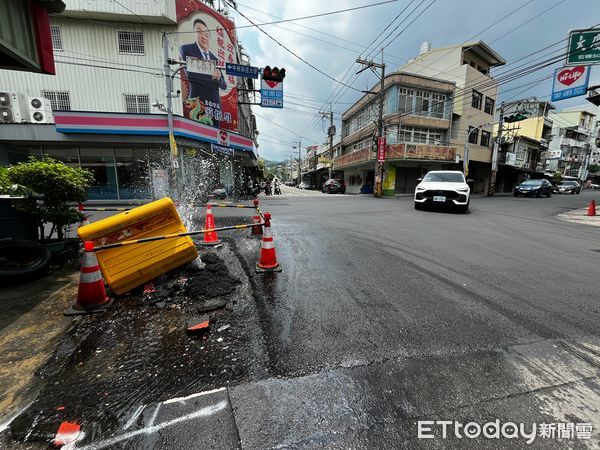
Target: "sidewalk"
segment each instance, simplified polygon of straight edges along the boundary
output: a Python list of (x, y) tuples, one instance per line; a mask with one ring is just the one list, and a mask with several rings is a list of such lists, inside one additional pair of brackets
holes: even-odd
[(5, 311), (12, 317), (12, 322), (0, 328), (0, 391), (5, 393), (0, 401), (0, 432), (4, 429), (12, 419), (35, 399), (42, 383), (36, 375), (37, 370), (42, 367), (53, 353), (55, 345), (73, 320), (63, 317), (63, 313), (76, 296), (78, 271), (69, 266), (61, 270), (54, 271), (49, 275), (25, 285), (3, 288), (0, 292), (6, 300), (13, 299), (13, 303), (20, 298), (22, 304), (14, 308), (19, 311)]
[(561, 220), (581, 224), (595, 226), (600, 227), (600, 216), (587, 216), (588, 207), (584, 207), (586, 208), (577, 209), (565, 212), (557, 215), (556, 217)]

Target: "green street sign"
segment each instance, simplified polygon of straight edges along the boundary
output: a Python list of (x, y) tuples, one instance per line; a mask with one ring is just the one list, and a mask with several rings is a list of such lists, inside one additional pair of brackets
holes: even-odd
[(573, 66), (593, 64), (600, 64), (600, 29), (574, 30), (570, 31), (569, 36), (568, 53), (566, 63), (567, 66)]

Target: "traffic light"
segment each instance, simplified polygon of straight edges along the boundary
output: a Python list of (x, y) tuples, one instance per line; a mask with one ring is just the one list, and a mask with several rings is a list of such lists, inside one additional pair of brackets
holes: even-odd
[(286, 72), (285, 68), (281, 68), (266, 66), (263, 70), (262, 79), (268, 81), (282, 82), (285, 77)]
[(504, 116), (503, 121), (507, 123), (517, 122), (520, 121), (524, 120), (528, 118), (529, 113), (524, 111), (525, 112), (518, 112), (512, 115), (508, 116)]

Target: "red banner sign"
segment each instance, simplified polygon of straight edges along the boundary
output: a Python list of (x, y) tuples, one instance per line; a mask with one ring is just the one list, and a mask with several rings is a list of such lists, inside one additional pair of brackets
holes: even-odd
[(384, 162), (386, 157), (386, 138), (384, 137), (379, 137), (377, 141), (377, 161), (380, 162)]

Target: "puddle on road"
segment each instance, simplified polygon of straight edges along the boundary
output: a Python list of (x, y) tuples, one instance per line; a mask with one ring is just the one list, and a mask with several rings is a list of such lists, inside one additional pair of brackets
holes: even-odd
[[(12, 437), (20, 441), (51, 441), (62, 421), (81, 423), (86, 442), (109, 435), (126, 424), (131, 415), (142, 405), (219, 387), (246, 379), (249, 375), (249, 359), (254, 352), (252, 331), (247, 323), (249, 306), (237, 301), (247, 295), (247, 280), (241, 280), (244, 274), (233, 276), (221, 256), (235, 257), (225, 243), (225, 248), (208, 250), (201, 256), (207, 268), (201, 271), (188, 267), (176, 270), (157, 280), (154, 293), (144, 294), (141, 288), (118, 299), (105, 314), (78, 318), (78, 324), (62, 339), (50, 362), (37, 373), (46, 384), (35, 402), (10, 424)], [(198, 307), (216, 299), (224, 299), (223, 307), (210, 312), (211, 332), (207, 337), (190, 338), (185, 331), (186, 318), (198, 314)]]

